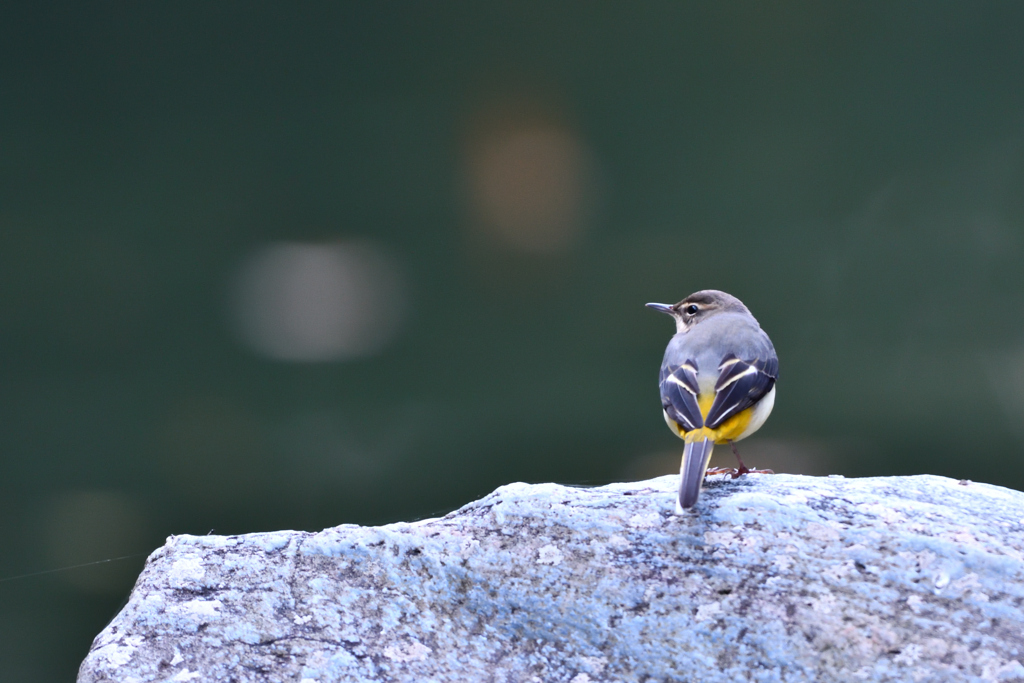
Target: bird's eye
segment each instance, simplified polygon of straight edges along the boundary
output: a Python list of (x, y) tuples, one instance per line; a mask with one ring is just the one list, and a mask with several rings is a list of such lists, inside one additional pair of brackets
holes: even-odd
[(699, 307), (694, 304), (689, 304), (685, 309), (686, 314), (691, 315), (695, 315), (699, 311)]

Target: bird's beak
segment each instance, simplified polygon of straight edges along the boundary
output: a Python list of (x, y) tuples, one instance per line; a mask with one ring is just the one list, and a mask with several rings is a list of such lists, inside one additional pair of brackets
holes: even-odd
[(675, 313), (672, 305), (665, 304), (659, 303), (647, 303), (646, 306), (653, 309), (666, 314), (673, 315)]

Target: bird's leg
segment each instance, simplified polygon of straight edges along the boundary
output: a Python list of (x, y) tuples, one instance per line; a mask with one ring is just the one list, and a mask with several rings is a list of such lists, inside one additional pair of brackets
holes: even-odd
[(746, 474), (750, 471), (744, 464), (734, 441), (730, 440), (729, 443), (731, 447), (732, 451), (736, 458), (739, 466), (737, 469), (733, 470), (732, 476), (734, 479)]
[(762, 470), (756, 469), (750, 469), (745, 466), (739, 453), (736, 445), (734, 441), (729, 440), (729, 443), (738, 463), (739, 467), (731, 472), (731, 475), (733, 479), (748, 473), (757, 473), (774, 474), (774, 471), (767, 469)]

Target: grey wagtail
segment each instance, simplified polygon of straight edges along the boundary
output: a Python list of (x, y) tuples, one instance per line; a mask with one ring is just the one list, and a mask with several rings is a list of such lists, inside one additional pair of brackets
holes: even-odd
[(675, 318), (676, 332), (667, 346), (660, 372), (660, 390), (665, 420), (671, 430), (685, 441), (676, 513), (696, 504), (715, 444), (730, 443), (740, 465), (733, 477), (752, 471), (744, 466), (734, 443), (756, 432), (767, 419), (774, 405), (778, 360), (773, 344), (744, 304), (732, 295), (716, 290), (701, 290), (672, 305), (648, 302), (647, 306)]

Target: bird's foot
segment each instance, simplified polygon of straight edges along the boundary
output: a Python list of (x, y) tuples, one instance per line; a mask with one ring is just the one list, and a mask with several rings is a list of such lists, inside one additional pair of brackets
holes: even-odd
[(708, 469), (705, 476), (725, 475), (734, 478), (739, 477), (739, 472), (736, 468), (714, 467)]
[(751, 473), (758, 474), (775, 474), (774, 470), (768, 469), (761, 469), (753, 468), (753, 469), (742, 466), (736, 470), (734, 470), (736, 473), (732, 475), (734, 479), (745, 474)]
[(770, 469), (751, 469), (744, 466), (737, 468), (719, 468), (721, 467), (709, 468), (706, 472), (706, 476), (725, 475), (735, 479), (745, 474), (751, 473), (760, 474), (774, 474), (774, 471)]

